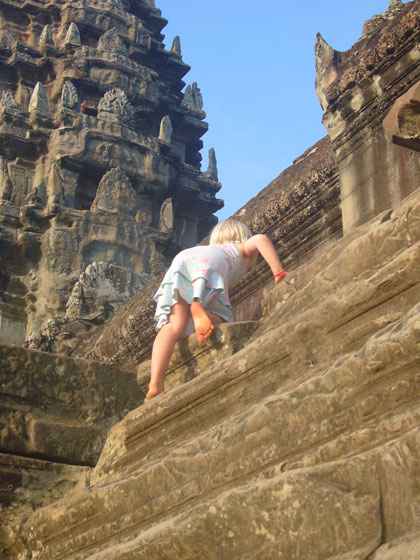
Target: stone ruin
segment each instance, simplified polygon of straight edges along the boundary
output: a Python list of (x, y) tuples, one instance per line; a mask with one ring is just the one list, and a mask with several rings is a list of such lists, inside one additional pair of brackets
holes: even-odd
[[(167, 23), (153, 2), (121, 0), (69, 1), (50, 2), (35, 0), (24, 3), (11, 0), (0, 3), (0, 340), (55, 351), (66, 351), (74, 337), (108, 318), (124, 303), (162, 271), (176, 252), (197, 243), (217, 221), (213, 214), (224, 204), (215, 195), (220, 188), (212, 157), (209, 171), (201, 172), (201, 137), (207, 129), (200, 90), (195, 83), (182, 93), (185, 84), (182, 79), (190, 67), (182, 61), (180, 42), (177, 37), (170, 51), (165, 49), (161, 30)], [(97, 298), (83, 280), (91, 276), (92, 269), (101, 296)]]
[[(2, 380), (1, 415), (8, 421), (0, 431), (1, 552), (6, 559), (151, 560), (284, 559), (293, 560), (418, 560), (420, 547), (420, 382), (420, 191), (417, 179), (420, 175), (420, 0), (404, 3), (392, 0), (387, 11), (366, 22), (361, 39), (346, 54), (332, 50), (319, 35), (316, 43), (317, 87), (329, 136), (310, 148), (235, 215), (257, 231), (266, 232), (274, 240), (290, 276), (276, 287), (262, 262), (231, 291), (237, 323), (220, 325), (202, 346), (192, 336), (179, 342), (168, 371), (165, 393), (143, 405), (149, 372), (148, 355), (153, 334), (150, 297), (159, 278), (155, 278), (104, 322), (83, 336), (68, 356), (0, 344)], [(77, 278), (69, 307), (72, 313), (94, 313), (96, 296), (110, 297), (110, 290), (89, 291), (97, 277), (119, 277), (125, 291), (134, 279), (102, 259)], [(161, 231), (172, 231), (173, 199), (160, 205)], [(163, 121), (157, 133), (162, 139), (172, 135), (173, 121)], [(201, 102), (195, 85), (186, 92), (184, 105)], [(173, 53), (180, 53), (180, 43), (174, 40)], [(130, 201), (129, 188), (121, 198)], [(217, 181), (211, 165), (208, 174)]]

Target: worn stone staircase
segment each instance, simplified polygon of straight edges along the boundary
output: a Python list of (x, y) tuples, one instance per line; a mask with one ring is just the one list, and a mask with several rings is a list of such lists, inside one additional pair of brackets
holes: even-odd
[[(112, 428), (89, 485), (29, 517), (22, 531), (32, 557), (42, 560), (226, 560), (363, 560), (419, 560), (420, 540), (420, 192), (416, 192), (397, 209), (385, 213), (328, 248), (321, 256), (295, 271), (265, 297), (263, 319), (256, 324), (222, 325), (205, 347), (199, 347), (192, 338), (182, 344), (173, 359), (166, 393), (132, 411)], [(147, 383), (146, 364), (139, 369), (139, 384)]]

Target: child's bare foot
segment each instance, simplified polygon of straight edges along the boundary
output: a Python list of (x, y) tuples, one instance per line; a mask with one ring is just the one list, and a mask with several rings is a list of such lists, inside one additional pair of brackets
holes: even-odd
[(163, 392), (163, 388), (152, 386), (149, 385), (149, 390), (146, 397), (146, 400), (149, 400), (155, 397), (161, 393)]
[(193, 302), (190, 307), (192, 318), (194, 323), (195, 329), (198, 339), (201, 344), (205, 339), (209, 337), (214, 329), (213, 323), (211, 321), (209, 317), (199, 302)]

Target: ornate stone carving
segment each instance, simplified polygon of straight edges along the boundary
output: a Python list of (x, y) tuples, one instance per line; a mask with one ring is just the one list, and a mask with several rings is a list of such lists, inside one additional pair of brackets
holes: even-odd
[(64, 41), (64, 45), (75, 46), (81, 46), (81, 42), (79, 29), (75, 23), (71, 23), (66, 34)]
[(11, 109), (14, 111), (21, 111), (21, 107), (19, 103), (15, 100), (12, 94), (9, 90), (6, 90), (2, 92), (0, 100), (0, 110), (3, 109)]
[[(378, 213), (388, 209), (418, 188), (419, 161), (410, 159), (409, 154), (397, 146), (389, 143), (382, 126), (383, 115), (389, 111), (397, 98), (412, 87), (418, 80), (417, 70), (420, 59), (418, 48), (418, 35), (420, 24), (419, 2), (392, 2), (389, 6), (389, 11), (374, 18), (368, 32), (345, 53), (337, 53), (318, 37), (317, 46), (317, 93), (324, 112), (323, 121), (326, 125), (340, 170), (344, 233), (371, 219)], [(377, 153), (382, 153), (384, 157), (378, 158)]]
[(6, 30), (8, 29), (4, 29), (0, 30), (0, 44), (4, 47), (8, 47), (6, 48), (12, 49), (16, 46), (17, 42), (17, 41), (13, 34), (8, 31)]
[(171, 141), (172, 134), (173, 130), (170, 117), (167, 115), (162, 118), (162, 120), (160, 126), (159, 140), (169, 144)]
[(123, 90), (115, 88), (107, 92), (101, 100), (100, 100), (98, 108), (98, 117), (107, 120), (114, 120), (116, 119), (124, 123), (129, 123), (134, 115), (134, 111), (133, 107), (128, 99), (126, 94)]
[(122, 214), (122, 215), (135, 216), (137, 209), (137, 199), (136, 194), (126, 173), (119, 167), (111, 170), (105, 174), (100, 183), (94, 200), (92, 204), (91, 211), (99, 211)]
[(0, 158), (0, 199), (7, 200), (11, 200), (12, 193), (13, 187), (9, 174), (7, 162), (1, 155)]
[[(1, 155), (7, 159), (7, 174), (2, 172), (0, 215), (0, 261), (4, 277), (10, 277), (4, 296), (0, 301), (0, 339), (19, 344), (34, 330), (42, 330), (50, 317), (62, 317), (73, 286), (88, 263), (109, 261), (135, 273), (156, 273), (165, 267), (166, 255), (198, 241), (198, 235), (206, 234), (214, 212), (223, 204), (215, 197), (216, 187), (211, 186), (200, 170), (200, 139), (205, 128), (201, 122), (205, 114), (181, 105), (182, 78), (189, 68), (179, 57), (166, 51), (161, 31), (166, 23), (153, 3), (112, 0), (85, 0), (81, 3), (66, 3), (57, 11), (47, 2), (23, 3), (17, 18), (16, 2), (5, 0), (0, 15), (0, 38), (4, 57), (0, 69), (0, 135)], [(159, 229), (160, 205), (170, 192), (174, 200), (174, 233)], [(123, 183), (98, 187), (106, 171), (118, 167), (125, 172)], [(167, 124), (175, 119), (184, 134), (172, 145)], [(153, 112), (164, 105), (167, 118), (162, 128), (162, 141), (158, 141), (159, 123), (164, 114)], [(52, 350), (62, 350), (67, 344), (64, 334), (60, 341), (49, 344)], [(175, 193), (170, 190), (174, 176), (178, 183)], [(79, 324), (76, 329), (79, 334), (89, 328)], [(179, 152), (180, 157), (168, 157), (170, 147), (174, 154)], [(186, 219), (194, 213), (194, 221)]]
[(30, 99), (28, 111), (30, 112), (35, 112), (43, 115), (47, 115), (49, 110), (48, 104), (48, 100), (46, 91), (43, 85), (39, 82), (37, 82)]
[(112, 28), (101, 36), (99, 40), (97, 48), (98, 52), (114, 52), (126, 57), (128, 56), (128, 52), (126, 47), (124, 43), (118, 34), (115, 28)]
[(78, 107), (78, 98), (77, 89), (71, 81), (66, 81), (63, 86), (61, 98), (61, 105), (66, 108), (74, 110)]
[(147, 285), (154, 277), (148, 273), (136, 274), (129, 270), (110, 263), (96, 262), (87, 266), (86, 270), (81, 274), (74, 286), (66, 307), (66, 317), (70, 320), (83, 318), (93, 320), (97, 322), (102, 322), (112, 315), (124, 303), (134, 296), (139, 290)]

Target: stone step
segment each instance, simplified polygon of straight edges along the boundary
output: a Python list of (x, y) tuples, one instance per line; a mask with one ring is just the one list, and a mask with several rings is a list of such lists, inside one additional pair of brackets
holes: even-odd
[[(167, 390), (191, 380), (204, 372), (216, 362), (233, 355), (245, 346), (258, 326), (258, 321), (244, 321), (246, 322), (227, 323), (216, 326), (210, 337), (201, 344), (194, 334), (179, 341), (176, 346), (165, 376), (165, 386)], [(150, 370), (151, 360), (140, 363), (138, 368), (137, 381), (142, 390), (147, 393), (150, 376)]]
[[(420, 375), (417, 363), (420, 342), (420, 194), (394, 213), (360, 229), (357, 235), (335, 246), (322, 258), (296, 271), (267, 296), (264, 318), (242, 349), (213, 363), (188, 383), (180, 384), (130, 413), (112, 428), (88, 487), (32, 515), (24, 526), (30, 552), (41, 560), (70, 559), (78, 560), (188, 558), (273, 559), (280, 549), (282, 557), (291, 560), (310, 558), (316, 542), (319, 559), (344, 560), (367, 558), (381, 543), (384, 532), (396, 539), (419, 530), (418, 516), (405, 513), (418, 510), (417, 480), (420, 469)], [(336, 518), (335, 527), (324, 523)]]

